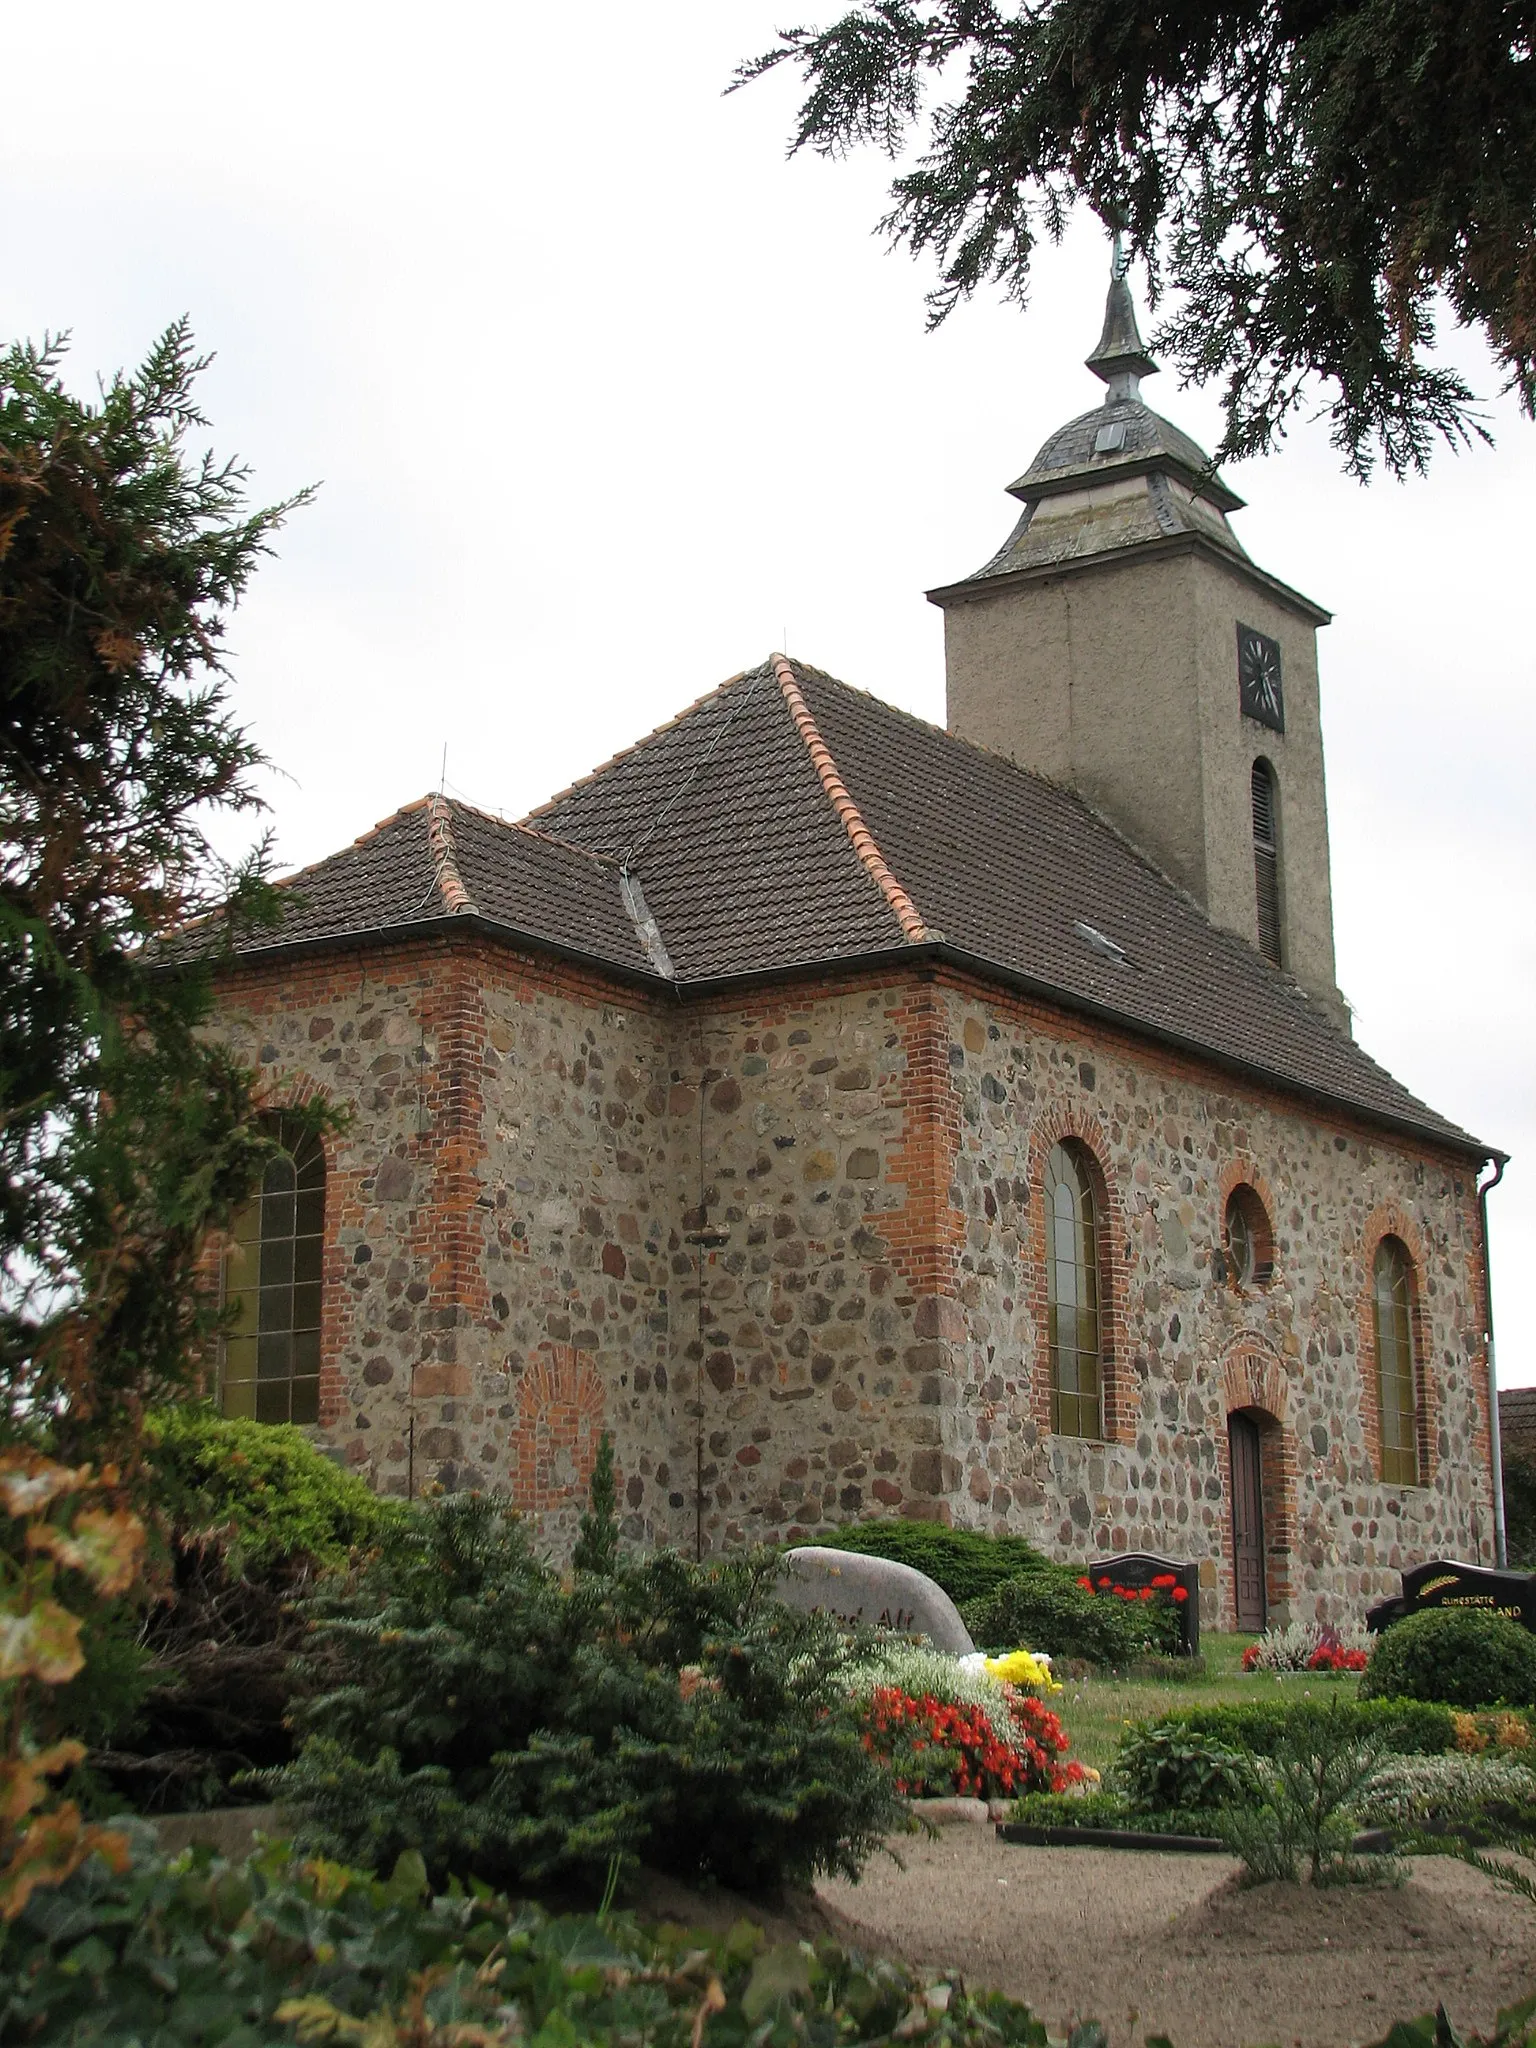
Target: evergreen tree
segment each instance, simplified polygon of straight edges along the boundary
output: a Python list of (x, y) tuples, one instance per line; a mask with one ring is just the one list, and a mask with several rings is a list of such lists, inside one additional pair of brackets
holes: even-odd
[(588, 1509), (581, 1515), (573, 1562), (577, 1572), (605, 1575), (613, 1572), (617, 1558), (619, 1537), (612, 1437), (606, 1430), (602, 1435), (590, 1483)]
[(933, 319), (990, 279), (1022, 302), (1039, 233), (1058, 239), (1076, 201), (1127, 229), (1157, 291), (1164, 281), (1188, 296), (1153, 339), (1192, 381), (1224, 380), (1227, 431), (1218, 455), (1234, 458), (1268, 448), (1317, 378), (1327, 384), (1335, 440), (1354, 473), (1366, 474), (1378, 449), (1393, 472), (1422, 468), (1438, 435), (1454, 443), (1480, 431), (1465, 380), (1428, 359), (1437, 306), (1483, 332), (1527, 413), (1536, 410), (1536, 4), (1527, 0), (1279, 0), (1271, 6), (1188, 0), (1151, 8), (1110, 0), (862, 0), (825, 29), (793, 29), (738, 73), (738, 84), (790, 61), (809, 84), (791, 146), (834, 155), (868, 142), (895, 154), (925, 144), (914, 166), (895, 177), (886, 231), (941, 263)]
[(258, 1175), (267, 1147), (251, 1101), (252, 1077), (200, 1031), (210, 1003), (207, 959), (168, 966), (167, 938), (200, 919), (197, 953), (215, 954), (237, 920), (270, 913), (262, 847), (238, 870), (217, 859), (207, 833), (215, 813), (255, 809), (256, 749), (229, 712), (221, 644), (225, 621), (290, 505), (246, 512), (242, 468), (188, 453), (187, 438), (206, 425), (191, 396), (200, 369), (185, 322), (168, 329), (137, 373), (116, 376), (93, 404), (74, 398), (59, 376), (63, 344), (17, 345), (0, 355), (0, 1434), (47, 1432), (63, 1456), (133, 1456), (143, 1405), (187, 1389), (217, 1313), (197, 1275), (206, 1227), (225, 1224)]

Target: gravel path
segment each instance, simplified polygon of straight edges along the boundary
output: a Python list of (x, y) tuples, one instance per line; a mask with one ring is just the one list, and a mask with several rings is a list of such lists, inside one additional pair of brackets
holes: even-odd
[(1536, 1909), (1451, 1859), (1418, 1859), (1402, 1887), (1238, 1887), (1228, 1858), (1103, 1850), (1030, 1848), (1001, 1843), (989, 1826), (947, 1827), (936, 1840), (900, 1844), (905, 1870), (879, 1857), (856, 1886), (828, 1879), (816, 1890), (847, 1940), (937, 1968), (957, 1969), (974, 1985), (999, 1988), (1025, 2000), (1054, 2028), (1088, 2016), (1103, 2022), (1113, 2048), (1138, 2048), (1148, 2034), (1167, 2033), (1178, 2048), (1247, 2048), (1247, 2044), (1326, 2048), (1379, 2040), (1391, 2022), (1444, 2004), (1459, 2029), (1488, 2030), (1497, 2010), (1536, 1989)]

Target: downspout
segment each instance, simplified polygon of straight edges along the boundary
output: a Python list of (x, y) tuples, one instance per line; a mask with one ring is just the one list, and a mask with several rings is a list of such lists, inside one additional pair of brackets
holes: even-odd
[(1493, 1178), (1478, 1186), (1481, 1224), (1490, 1436), (1490, 1449), (1496, 1565), (1501, 1569), (1507, 1569), (1507, 1549), (1500, 1422), (1499, 1418), (1487, 1205), (1488, 1196), (1502, 1179), (1507, 1160), (1501, 1156), (1497, 1158)]

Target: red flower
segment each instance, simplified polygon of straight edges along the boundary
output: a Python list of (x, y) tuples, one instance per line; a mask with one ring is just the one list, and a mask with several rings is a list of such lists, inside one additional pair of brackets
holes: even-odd
[(1173, 1587), (1178, 1583), (1174, 1574), (1165, 1573), (1155, 1576), (1150, 1583), (1154, 1588), (1168, 1589)]
[(1182, 1604), (1187, 1601), (1189, 1596), (1187, 1588), (1181, 1585), (1175, 1585), (1172, 1590), (1170, 1596), (1175, 1603)]
[(1086, 1575), (1078, 1577), (1077, 1584), (1086, 1589), (1092, 1591), (1093, 1589), (1091, 1579)]

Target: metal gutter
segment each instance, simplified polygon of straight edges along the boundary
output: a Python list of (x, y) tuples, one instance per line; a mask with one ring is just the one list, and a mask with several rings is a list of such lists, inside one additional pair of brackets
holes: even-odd
[(1496, 1565), (1502, 1569), (1507, 1568), (1507, 1534), (1502, 1467), (1502, 1446), (1498, 1399), (1491, 1278), (1491, 1257), (1488, 1233), (1487, 1197), (1502, 1179), (1508, 1159), (1503, 1155), (1493, 1155), (1496, 1169), (1491, 1179), (1478, 1187), (1482, 1240), (1485, 1322), (1485, 1341), (1489, 1407), (1491, 1480), (1493, 1495)]

